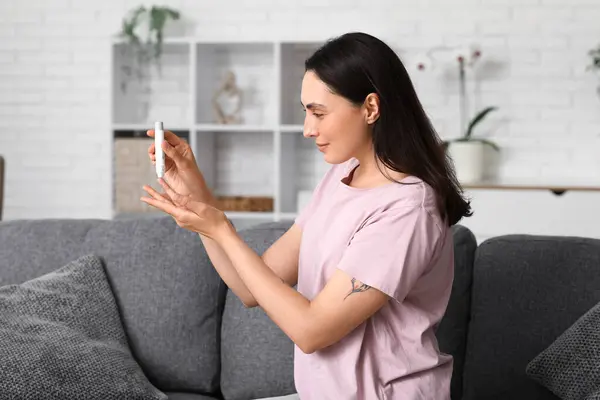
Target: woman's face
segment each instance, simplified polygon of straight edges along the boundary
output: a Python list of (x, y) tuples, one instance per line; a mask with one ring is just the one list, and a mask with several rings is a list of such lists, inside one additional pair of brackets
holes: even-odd
[(359, 158), (371, 149), (371, 134), (367, 123), (368, 113), (365, 106), (357, 107), (346, 99), (331, 92), (325, 83), (321, 81), (313, 71), (306, 71), (302, 82), (301, 97), (302, 105), (306, 113), (304, 124), (304, 136), (308, 138), (314, 138), (315, 143), (324, 156), (325, 161), (331, 164), (337, 164), (342, 163), (353, 157)]

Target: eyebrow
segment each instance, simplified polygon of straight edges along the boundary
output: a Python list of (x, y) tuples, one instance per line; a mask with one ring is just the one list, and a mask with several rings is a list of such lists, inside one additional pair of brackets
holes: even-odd
[(300, 101), (301, 105), (307, 109), (311, 109), (318, 108), (326, 108), (326, 106), (322, 104), (318, 103), (310, 103), (305, 106), (304, 105), (302, 102), (303, 101)]

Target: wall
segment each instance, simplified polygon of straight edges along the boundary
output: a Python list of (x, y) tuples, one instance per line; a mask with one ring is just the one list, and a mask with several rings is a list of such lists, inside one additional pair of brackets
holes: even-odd
[[(208, 38), (301, 39), (320, 40), (349, 30), (362, 30), (380, 37), (396, 48), (406, 62), (425, 107), (443, 137), (454, 137), (458, 132), (458, 113), (456, 83), (447, 73), (419, 74), (411, 66), (416, 54), (432, 45), (480, 42), (487, 61), (476, 84), (469, 83), (475, 95), (471, 104), (474, 108), (495, 104), (501, 109), (477, 132), (495, 140), (503, 147), (500, 174), (504, 178), (546, 180), (550, 178), (589, 180), (600, 180), (600, 99), (595, 92), (596, 79), (584, 70), (587, 63), (586, 52), (600, 41), (600, 3), (596, 0), (426, 0), (418, 1), (374, 0), (366, 3), (356, 0), (307, 0), (300, 2), (268, 0), (223, 0), (219, 1), (173, 0), (164, 3), (180, 9), (190, 22), (190, 34)], [(122, 15), (139, 2), (115, 0), (92, 1), (58, 0), (2, 0), (0, 7), (0, 115), (4, 132), (0, 136), (0, 151), (8, 160), (4, 219), (63, 217), (110, 217), (110, 193), (108, 189), (110, 168), (110, 36), (119, 31)]]

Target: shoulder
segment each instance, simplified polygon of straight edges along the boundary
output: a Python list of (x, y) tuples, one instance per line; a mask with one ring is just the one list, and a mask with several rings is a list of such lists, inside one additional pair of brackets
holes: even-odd
[(409, 177), (400, 184), (392, 186), (378, 201), (378, 206), (370, 210), (367, 216), (363, 220), (356, 233), (362, 233), (363, 237), (369, 235), (375, 243), (383, 242), (397, 251), (404, 248), (411, 248), (411, 252), (422, 253), (423, 257), (437, 253), (443, 247), (449, 235), (449, 228), (443, 222), (436, 204), (436, 195), (432, 187), (417, 177)]
[(369, 216), (370, 220), (385, 218), (397, 219), (401, 216), (405, 219), (409, 217), (417, 221), (435, 226), (442, 234), (444, 230), (444, 225), (441, 220), (440, 214), (437, 204), (436, 194), (433, 188), (421, 179), (414, 176), (409, 176), (397, 184), (391, 185), (378, 199), (378, 205)]

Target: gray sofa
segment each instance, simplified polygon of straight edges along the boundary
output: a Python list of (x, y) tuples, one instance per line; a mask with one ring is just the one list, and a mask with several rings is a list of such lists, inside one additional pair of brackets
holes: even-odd
[[(170, 217), (121, 220), (33, 220), (0, 222), (0, 286), (23, 282), (59, 268), (79, 256), (94, 253), (103, 258), (133, 354), (149, 380), (173, 400), (216, 399), (257, 399), (294, 393), (293, 374), (293, 344), (268, 318), (260, 308), (246, 309), (214, 271), (197, 235), (178, 227)], [(552, 394), (526, 376), (525, 365), (600, 299), (600, 275), (596, 272), (600, 257), (600, 241), (590, 239), (518, 236), (498, 237), (477, 245), (471, 232), (463, 226), (454, 226), (456, 267), (455, 280), (448, 310), (437, 331), (441, 349), (455, 357), (452, 391), (452, 399), (557, 399)], [(239, 231), (247, 243), (260, 254), (290, 226), (289, 221), (261, 225)]]
[(5, 162), (4, 157), (0, 155), (0, 222), (2, 219), (3, 211), (4, 195), (4, 191), (5, 169)]

